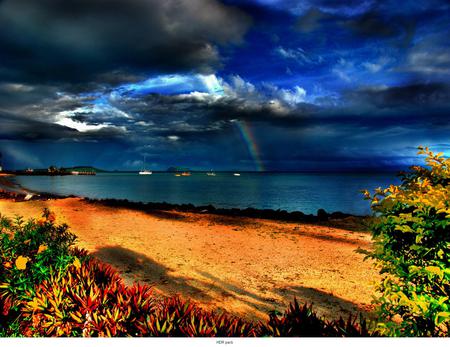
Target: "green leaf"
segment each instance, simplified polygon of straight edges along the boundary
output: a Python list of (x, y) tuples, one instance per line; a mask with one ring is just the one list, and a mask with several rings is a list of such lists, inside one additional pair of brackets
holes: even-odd
[(434, 321), (436, 325), (440, 325), (441, 323), (450, 321), (450, 312), (440, 312), (435, 316), (435, 320)]

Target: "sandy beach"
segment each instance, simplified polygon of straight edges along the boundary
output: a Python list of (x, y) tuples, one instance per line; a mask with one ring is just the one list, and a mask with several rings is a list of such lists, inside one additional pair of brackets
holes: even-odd
[(152, 284), (156, 292), (166, 295), (178, 294), (195, 302), (207, 309), (216, 309), (251, 318), (265, 318), (270, 310), (283, 310), (295, 296), (302, 302), (312, 303), (320, 315), (330, 318), (360, 313), (367, 314), (372, 309), (371, 302), (378, 275), (372, 264), (363, 260), (363, 255), (354, 252), (359, 248), (371, 248), (370, 233), (328, 226), (206, 214), (171, 211), (143, 212), (125, 208), (107, 207), (77, 198), (66, 198), (53, 200), (18, 202), (8, 199), (0, 199), (0, 214), (8, 216), (21, 215), (26, 218), (39, 217), (43, 208), (47, 207), (57, 214), (57, 222), (70, 224), (71, 229), (78, 237), (77, 245), (90, 251), (95, 256), (117, 268), (127, 282), (137, 281)]

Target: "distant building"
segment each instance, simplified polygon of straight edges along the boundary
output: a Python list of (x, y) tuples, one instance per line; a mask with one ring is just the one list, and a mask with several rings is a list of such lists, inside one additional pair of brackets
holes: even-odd
[(58, 169), (54, 166), (50, 166), (47, 171), (48, 171), (48, 173), (54, 174), (58, 172)]
[(80, 175), (95, 176), (96, 174), (96, 172), (94, 171), (84, 171), (73, 173), (71, 174)]

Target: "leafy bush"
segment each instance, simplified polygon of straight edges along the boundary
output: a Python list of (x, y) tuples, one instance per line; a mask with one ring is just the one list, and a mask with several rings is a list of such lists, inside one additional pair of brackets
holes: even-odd
[(380, 332), (393, 336), (449, 336), (450, 318), (450, 160), (443, 157), (442, 153), (435, 154), (428, 149), (419, 147), (419, 154), (426, 154), (426, 167), (413, 166), (410, 171), (401, 174), (401, 184), (384, 189), (377, 189), (374, 195), (365, 192), (367, 198), (372, 201), (372, 207), (378, 217), (378, 221), (373, 225), (372, 230), (376, 246), (373, 252), (366, 253), (377, 262), (384, 277), (378, 288), (381, 296), (376, 300), (379, 304), (380, 321), (378, 328)]
[(69, 232), (67, 225), (54, 225), (55, 217), (49, 210), (45, 209), (41, 219), (24, 222), (20, 217), (13, 220), (0, 216), (0, 273), (0, 328), (0, 335), (5, 333), (11, 324), (16, 326), (22, 300), (27, 299), (33, 296), (35, 285), (48, 278), (52, 271), (60, 271), (66, 269), (71, 262), (75, 259), (74, 255), (70, 254), (69, 249), (76, 239), (75, 235)]

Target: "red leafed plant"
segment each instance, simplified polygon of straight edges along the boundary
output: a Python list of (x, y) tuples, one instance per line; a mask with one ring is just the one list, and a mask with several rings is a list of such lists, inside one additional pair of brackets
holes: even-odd
[(215, 313), (204, 311), (194, 304), (184, 301), (178, 297), (171, 297), (165, 299), (157, 305), (157, 309), (152, 315), (148, 315), (145, 323), (140, 325), (140, 328), (143, 336), (195, 337), (252, 337), (256, 336), (256, 325), (245, 321), (239, 318), (230, 316), (223, 314), (219, 315)]
[(49, 280), (43, 281), (36, 290), (36, 296), (24, 305), (22, 330), (25, 336), (132, 336), (138, 334), (137, 324), (144, 316), (153, 311), (153, 300), (150, 287), (139, 285), (126, 287), (117, 272), (109, 266), (92, 259), (79, 266), (73, 265), (63, 277), (58, 273), (52, 275)]
[(359, 325), (355, 318), (350, 316), (346, 321), (341, 318), (339, 320), (327, 321), (318, 316), (313, 310), (311, 305), (300, 305), (296, 299), (289, 305), (284, 314), (280, 315), (273, 312), (269, 315), (269, 321), (265, 324), (261, 324), (259, 327), (258, 335), (263, 336), (288, 337), (344, 337), (348, 336), (357, 337), (375, 336), (368, 330), (365, 320), (361, 318)]

